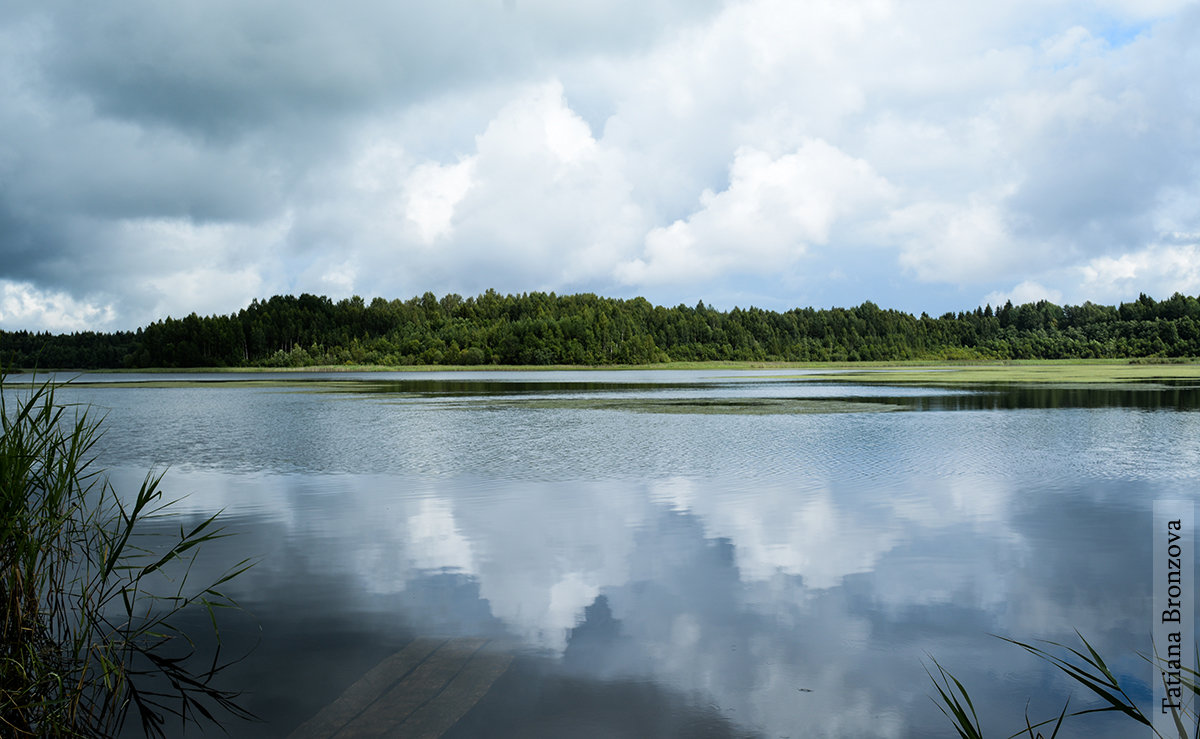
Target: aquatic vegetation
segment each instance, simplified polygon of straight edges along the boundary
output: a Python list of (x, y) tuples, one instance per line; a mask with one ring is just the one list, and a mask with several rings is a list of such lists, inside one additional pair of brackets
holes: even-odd
[[(1054, 739), (1066, 719), (1090, 714), (1117, 713), (1134, 722), (1141, 724), (1163, 739), (1194, 739), (1200, 735), (1200, 716), (1191, 710), (1171, 711), (1176, 732), (1164, 737), (1131, 696), (1127, 688), (1108, 666), (1103, 658), (1086, 638), (1077, 632), (1084, 651), (1057, 642), (1043, 641), (1041, 646), (1003, 637), (999, 638), (1022, 649), (1053, 666), (1100, 700), (1099, 707), (1070, 711), (1070, 698), (1066, 701), (1058, 716), (1035, 723), (1031, 721), (1027, 710), (1024, 718), (1025, 728), (1008, 735), (1008, 739), (1024, 736), (1030, 739)], [(983, 729), (968, 692), (964, 685), (939, 663), (931, 658), (938, 675), (926, 670), (938, 694), (934, 701), (951, 722), (961, 739), (983, 739)], [(1200, 696), (1200, 672), (1184, 667), (1183, 688)], [(1048, 738), (1043, 728), (1052, 726)], [(1153, 664), (1156, 660), (1146, 659)]]
[[(54, 387), (47, 382), (21, 394), (0, 387), (0, 604), (0, 734), (17, 737), (112, 736), (134, 712), (147, 735), (163, 736), (166, 719), (172, 715), (184, 722), (215, 721), (214, 710), (238, 717), (250, 717), (236, 702), (237, 694), (220, 687), (216, 679), (229, 662), (222, 662), (216, 610), (237, 606), (217, 589), (250, 566), (246, 560), (236, 564), (211, 583), (189, 583), (188, 575), (203, 544), (224, 536), (214, 515), (169, 537), (148, 534), (145, 526), (169, 508), (159, 488), (162, 474), (148, 474), (133, 499), (119, 495), (95, 463), (94, 449), (101, 435), (101, 424), (88, 409), (74, 409), (56, 402)], [(198, 610), (206, 613), (212, 626), (212, 654), (198, 667), (202, 643), (178, 628), (178, 617)]]

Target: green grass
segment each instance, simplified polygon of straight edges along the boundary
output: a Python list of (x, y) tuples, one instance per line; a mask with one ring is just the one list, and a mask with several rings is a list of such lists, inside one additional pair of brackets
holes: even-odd
[(1164, 365), (1062, 362), (1055, 363), (915, 366), (882, 368), (869, 370), (855, 368), (836, 374), (832, 379), (850, 382), (925, 384), (985, 384), (1004, 383), (1103, 384), (1191, 380), (1200, 381), (1200, 364), (1174, 364)]
[[(261, 368), (162, 370), (143, 370), (138, 372), (166, 372), (174, 374), (283, 373), (300, 378), (307, 374), (344, 371), (424, 373), (431, 372), (525, 372), (607, 370), (727, 370), (733, 379), (742, 371), (771, 370), (788, 373), (757, 377), (809, 381), (828, 381), (881, 384), (947, 385), (1025, 383), (1044, 385), (1089, 385), (1194, 381), (1200, 384), (1200, 362), (1149, 364), (1118, 360), (1023, 360), (1002, 362), (916, 362), (802, 363), (780, 362), (681, 362), (647, 365), (565, 366), (443, 366), (439, 365), (404, 367), (356, 366), (276, 369)], [(138, 387), (211, 386), (213, 382), (178, 380), (156, 380), (127, 384)], [(221, 380), (217, 384), (280, 386), (278, 380)], [(121, 386), (127, 383), (79, 382), (80, 386)], [(20, 376), (9, 381), (21, 383)]]

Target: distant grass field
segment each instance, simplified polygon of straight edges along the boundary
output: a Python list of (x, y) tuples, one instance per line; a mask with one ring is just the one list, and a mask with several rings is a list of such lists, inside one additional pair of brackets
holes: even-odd
[[(1200, 380), (1200, 361), (1147, 363), (1124, 360), (1016, 360), (991, 362), (857, 362), (827, 363), (771, 362), (676, 362), (646, 365), (554, 366), (504, 366), (500, 365), (458, 366), (433, 365), (396, 367), (371, 365), (320, 366), (301, 368), (217, 368), (118, 370), (114, 372), (202, 374), (217, 373), (281, 373), (294, 374), (342, 372), (512, 372), (607, 370), (667, 370), (780, 371), (782, 377), (816, 381), (833, 379), (849, 382), (924, 384), (1061, 383), (1078, 384)], [(10, 375), (9, 382), (23, 382), (23, 375)], [(274, 384), (271, 380), (245, 382)], [(793, 374), (794, 370), (813, 374)], [(175, 386), (178, 381), (166, 381)]]
[(987, 384), (1002, 383), (1077, 384), (1150, 383), (1164, 381), (1200, 381), (1200, 364), (1165, 364), (1087, 363), (1064, 361), (1039, 361), (1001, 364), (954, 364), (950, 363), (912, 366), (842, 367), (835, 377), (840, 381), (884, 383), (927, 384)]
[(844, 366), (806, 367), (811, 370), (828, 370), (819, 374), (802, 375), (797, 379), (824, 380), (887, 384), (916, 384), (935, 385), (1023, 383), (1032, 384), (1107, 384), (1200, 381), (1200, 364), (1168, 365), (1088, 364), (1063, 362), (1028, 364), (955, 364)]

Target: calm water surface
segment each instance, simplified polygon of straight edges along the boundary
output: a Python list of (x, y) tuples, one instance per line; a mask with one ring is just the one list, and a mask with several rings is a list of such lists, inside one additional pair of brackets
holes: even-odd
[[(108, 413), (102, 458), (120, 489), (134, 488), (150, 467), (170, 465), (164, 488), (184, 498), (174, 516), (187, 522), (221, 509), (233, 536), (205, 555), (261, 560), (228, 590), (253, 617), (233, 621), (231, 640), (259, 645), (229, 676), (266, 723), (228, 726), (234, 736), (284, 736), (415, 636), (485, 636), (519, 654), (512, 667), (449, 736), (601, 736), (922, 737), (954, 734), (932, 702), (924, 666), (932, 654), (971, 688), (981, 717), (1001, 736), (1020, 728), (1027, 698), (1034, 720), (1056, 714), (1071, 690), (1041, 663), (988, 634), (1070, 641), (1081, 630), (1149, 703), (1148, 668), (1135, 652), (1149, 649), (1151, 506), (1156, 498), (1195, 498), (1200, 474), (1200, 390), (1190, 387), (944, 389), (854, 385), (778, 372), (596, 372), (320, 375), (80, 376), (120, 384), (66, 388), (60, 398), (92, 404)], [(1078, 736), (1129, 736), (1130, 724), (1085, 716), (1074, 723)]]

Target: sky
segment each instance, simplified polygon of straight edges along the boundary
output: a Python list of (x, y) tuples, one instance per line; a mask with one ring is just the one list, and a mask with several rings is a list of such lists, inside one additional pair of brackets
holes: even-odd
[(406, 299), (421, 294), (548, 291), (646, 298), (656, 304), (783, 309), (876, 304), (931, 315), (1005, 302), (1106, 303), (1200, 292), (1200, 18), (1196, 0), (1014, 0), (965, 3), (954, 0), (441, 0), (437, 2), (266, 0), (114, 0), (105, 3), (5, 0), (0, 15), (0, 329), (127, 330), (164, 317), (234, 313), (255, 298), (302, 293)]

